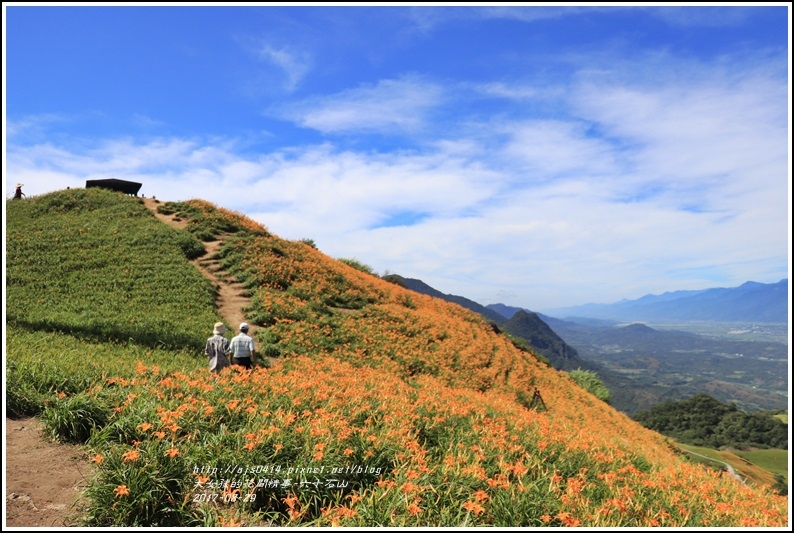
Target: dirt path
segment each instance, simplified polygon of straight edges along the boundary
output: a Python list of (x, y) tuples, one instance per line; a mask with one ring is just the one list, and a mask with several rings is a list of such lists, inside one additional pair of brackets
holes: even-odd
[(735, 470), (732, 465), (725, 461), (718, 460), (699, 453), (681, 448), (685, 452), (707, 459), (711, 461), (723, 464), (726, 468), (729, 475), (733, 477), (744, 486), (746, 483), (745, 479), (738, 474)]
[(16, 420), (6, 419), (5, 429), (6, 445), (5, 455), (6, 473), (6, 503), (4, 527), (60, 527), (77, 525), (76, 520), (77, 510), (76, 503), (81, 492), (94, 475), (86, 453), (80, 446), (55, 444), (42, 436), (42, 423), (34, 418)]
[[(78, 525), (76, 520), (78, 496), (93, 476), (91, 464), (84, 449), (78, 446), (55, 444), (42, 436), (42, 423), (34, 418), (17, 420), (6, 419), (5, 430), (5, 473), (6, 501), (4, 527), (61, 527)], [(245, 320), (243, 308), (251, 303), (244, 286), (223, 269), (214, 256), (221, 245), (225, 236), (221, 236), (219, 240), (205, 243), (207, 253), (202, 257), (191, 262), (219, 289), (216, 305), (228, 328), (236, 334), (239, 324)], [(144, 204), (163, 222), (178, 228), (186, 228), (187, 222), (157, 212), (158, 201), (144, 198)], [(253, 334), (257, 326), (251, 324), (248, 334)], [(212, 324), (207, 324), (207, 336), (211, 335)]]
[[(232, 276), (222, 268), (218, 260), (213, 258), (225, 239), (227, 235), (220, 235), (218, 240), (204, 243), (207, 253), (202, 257), (192, 261), (202, 274), (218, 288), (218, 296), (216, 300), (216, 306), (228, 329), (236, 334), (239, 324), (245, 320), (243, 308), (251, 304), (251, 298), (247, 295), (245, 287)], [(143, 200), (145, 206), (151, 210), (160, 221), (183, 230), (187, 225), (187, 221), (178, 219), (177, 215), (165, 215), (157, 212), (158, 205), (163, 205), (159, 201), (149, 198)], [(250, 323), (249, 335), (253, 336), (257, 326)], [(211, 325), (208, 325), (208, 335), (211, 334)]]

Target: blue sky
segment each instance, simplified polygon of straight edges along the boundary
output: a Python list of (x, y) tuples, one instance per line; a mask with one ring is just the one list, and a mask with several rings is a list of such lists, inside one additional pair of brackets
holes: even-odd
[(304, 6), (37, 6), (4, 3), (4, 188), (8, 199), (19, 181), (28, 196), (84, 185), (87, 179), (118, 178), (142, 182), (141, 194), (168, 201), (201, 198), (253, 217), (283, 239), (311, 238), (328, 256), (358, 259), (376, 270), (420, 279), (443, 292), (465, 296), (483, 304), (503, 303), (539, 311), (586, 303), (606, 303), (674, 290), (737, 286), (746, 281), (774, 283), (789, 276), (791, 209), (789, 42), (790, 12), (786, 4), (664, 7), (591, 5), (571, 6)]

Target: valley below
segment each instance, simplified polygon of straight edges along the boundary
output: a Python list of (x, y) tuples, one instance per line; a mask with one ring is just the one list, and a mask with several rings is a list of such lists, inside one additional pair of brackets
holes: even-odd
[(694, 323), (654, 325), (635, 324), (615, 326), (588, 326), (571, 322), (554, 320), (552, 326), (557, 334), (577, 351), (581, 361), (599, 367), (601, 377), (613, 393), (613, 406), (631, 414), (667, 400), (679, 400), (703, 391), (722, 401), (732, 401), (747, 412), (786, 409), (788, 405), (788, 348), (785, 339), (787, 325), (715, 323)]

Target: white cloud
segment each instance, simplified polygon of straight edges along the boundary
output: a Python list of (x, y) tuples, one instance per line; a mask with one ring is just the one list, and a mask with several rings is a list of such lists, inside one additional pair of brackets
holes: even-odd
[(672, 206), (732, 211), (745, 209), (748, 194), (756, 190), (783, 190), (787, 182), (788, 141), (784, 82), (759, 72), (748, 76), (728, 77), (718, 71), (710, 78), (699, 77), (683, 84), (681, 80), (663, 81), (653, 86), (587, 82), (574, 92), (573, 100), (578, 114), (599, 125), (607, 137), (620, 139), (622, 147), (631, 153), (633, 176), (624, 190), (631, 190), (631, 183), (641, 197), (643, 188), (665, 196)]
[(333, 95), (313, 98), (289, 105), (273, 112), (304, 127), (328, 133), (371, 132), (396, 133), (415, 132), (424, 124), (430, 111), (442, 101), (443, 89), (438, 85), (407, 77), (393, 80), (383, 80), (373, 85), (360, 87), (344, 91)]
[[(670, 290), (739, 284), (767, 273), (774, 277), (787, 262), (789, 189), (786, 81), (755, 69), (727, 77), (723, 68), (645, 82), (619, 75), (629, 70), (617, 65), (617, 72), (583, 73), (558, 105), (569, 112), (549, 120), (516, 118), (480, 121), (464, 114), (423, 131), (419, 149), (393, 152), (343, 149), (334, 144), (294, 146), (258, 155), (242, 154), (235, 139), (165, 138), (140, 143), (125, 138), (76, 147), (54, 144), (10, 145), (7, 159), (8, 175), (26, 184), (27, 195), (77, 185), (92, 177), (115, 177), (143, 182), (143, 194), (171, 201), (198, 197), (254, 217), (284, 239), (313, 238), (323, 252), (335, 257), (356, 257), (377, 269), (422, 279), (443, 292), (459, 294), (487, 305), (510, 293), (516, 299), (502, 302), (538, 310)], [(429, 120), (449, 95), (459, 90), (407, 76), (300, 102), (289, 108), (289, 116), (303, 126), (329, 133), (414, 131)], [(527, 85), (491, 84), (494, 96), (533, 100)], [(419, 214), (407, 224), (383, 227), (393, 216)]]
[(524, 167), (527, 181), (543, 181), (556, 178), (561, 175), (574, 173), (596, 175), (617, 171), (614, 154), (614, 148), (608, 143), (587, 133), (588, 124), (570, 120), (531, 120), (509, 126), (510, 141), (504, 146), (504, 156)]
[(516, 5), (502, 6), (482, 5), (467, 5), (465, 9), (458, 6), (424, 6), (411, 8), (408, 12), (410, 19), (419, 30), (426, 33), (444, 24), (461, 19), (492, 19), (515, 20), (529, 23), (588, 13), (601, 9), (620, 9), (612, 7), (611, 8), (570, 6)]

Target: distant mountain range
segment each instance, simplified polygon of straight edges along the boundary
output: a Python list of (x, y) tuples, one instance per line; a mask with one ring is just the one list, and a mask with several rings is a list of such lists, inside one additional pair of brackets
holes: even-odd
[[(659, 295), (648, 295), (635, 300), (627, 300), (610, 304), (590, 304), (546, 310), (546, 314), (558, 317), (583, 317), (630, 322), (674, 322), (695, 321), (770, 323), (788, 323), (788, 280), (784, 279), (776, 283), (764, 284), (750, 281), (736, 288), (715, 288), (697, 291), (680, 291), (670, 292)], [(487, 307), (506, 316), (511, 316), (515, 309), (501, 304), (495, 304)]]
[[(503, 304), (483, 305), (461, 296), (445, 294), (419, 280), (390, 275), (388, 279), (414, 291), (455, 303), (486, 317), (500, 330), (522, 339), (537, 353), (545, 357), (558, 370), (570, 371), (579, 368), (596, 372), (610, 390), (614, 407), (631, 415), (639, 410), (651, 408), (663, 401), (678, 400), (706, 391), (721, 400), (738, 402), (743, 408), (752, 411), (785, 407), (787, 384), (787, 349), (785, 344), (723, 340), (680, 331), (660, 331), (636, 322), (618, 327), (620, 322), (632, 322), (627, 318), (622, 320), (615, 315), (604, 315), (600, 318), (585, 318), (580, 315), (570, 319), (562, 319)], [(787, 295), (787, 279), (771, 286), (750, 282), (737, 289), (715, 289), (703, 291), (682, 291), (639, 299), (650, 307), (655, 302), (666, 303), (697, 304), (699, 296), (722, 302), (733, 302), (734, 309), (754, 307), (745, 300), (761, 300), (760, 294)], [(724, 316), (734, 316), (732, 321), (763, 322), (759, 318), (725, 310)], [(676, 317), (670, 321), (683, 322), (691, 319)], [(627, 308), (634, 302), (619, 302)]]

